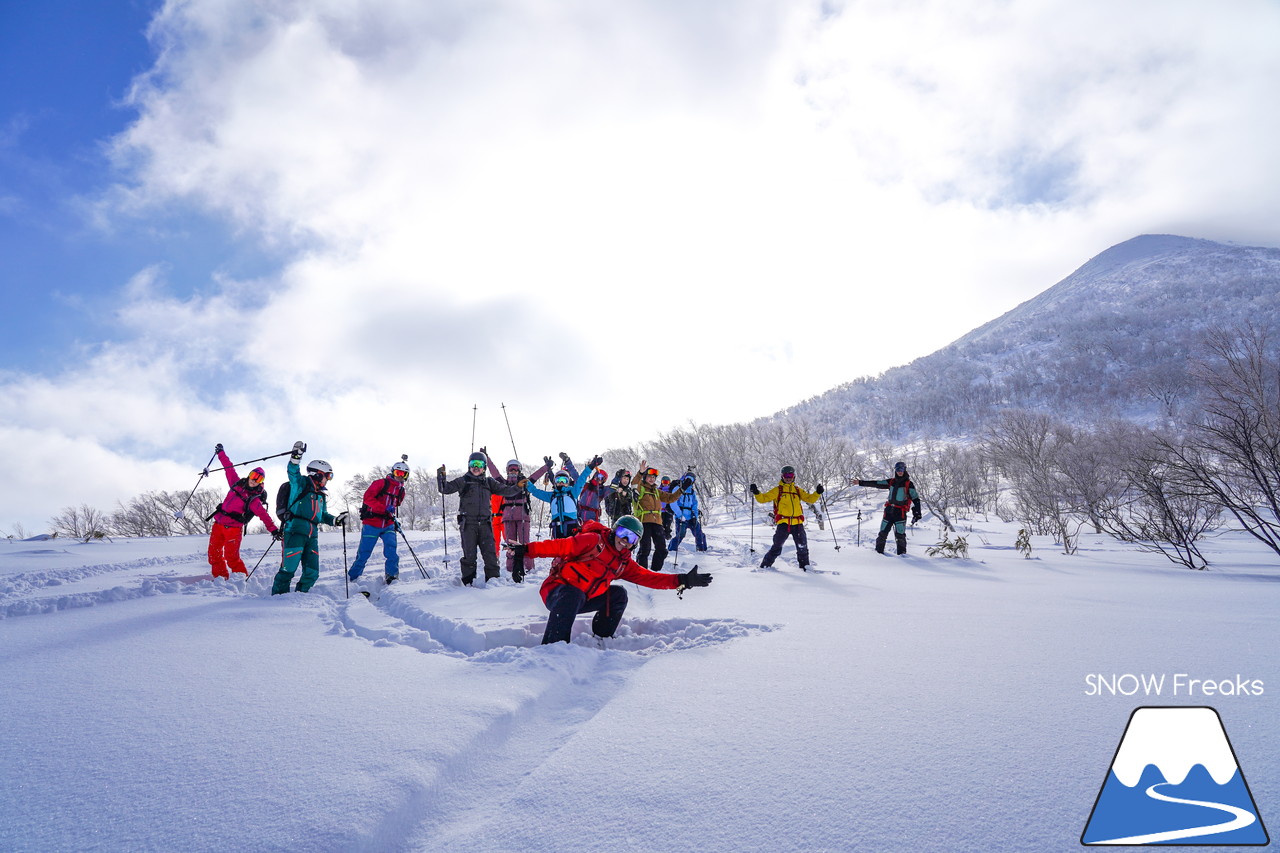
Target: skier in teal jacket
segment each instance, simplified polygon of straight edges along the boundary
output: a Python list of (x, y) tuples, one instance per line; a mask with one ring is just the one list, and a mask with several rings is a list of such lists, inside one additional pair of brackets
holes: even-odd
[(296, 442), (287, 467), (290, 484), (289, 510), (291, 515), (284, 528), (284, 556), (282, 566), (275, 576), (272, 588), (272, 595), (286, 593), (300, 564), (303, 571), (295, 588), (299, 592), (308, 592), (319, 576), (318, 524), (343, 525), (348, 514), (344, 512), (336, 517), (328, 513), (325, 486), (332, 477), (332, 467), (325, 460), (313, 460), (308, 463), (305, 477), (300, 471), (299, 460), (306, 447), (302, 442)]
[(885, 489), (889, 492), (880, 529), (875, 542), (875, 550), (879, 553), (884, 554), (889, 529), (893, 528), (895, 532), (897, 555), (904, 555), (907, 549), (906, 526), (907, 514), (911, 511), (913, 524), (921, 519), (921, 511), (918, 493), (910, 479), (904, 462), (899, 461), (895, 465), (893, 478), (882, 480), (857, 480), (856, 484), (861, 487)]

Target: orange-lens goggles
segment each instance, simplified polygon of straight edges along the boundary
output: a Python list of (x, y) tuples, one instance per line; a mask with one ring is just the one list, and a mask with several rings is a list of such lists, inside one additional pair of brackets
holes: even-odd
[(398, 479), (403, 480), (407, 479), (409, 475), (409, 472), (401, 469), (397, 469), (392, 472), (394, 477)]

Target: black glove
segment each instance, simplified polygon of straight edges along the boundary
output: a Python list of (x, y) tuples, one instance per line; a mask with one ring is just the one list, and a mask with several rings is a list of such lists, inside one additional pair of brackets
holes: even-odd
[(678, 574), (677, 577), (681, 586), (688, 587), (704, 587), (709, 585), (713, 579), (713, 576), (709, 574), (700, 574), (696, 565), (689, 572)]
[(760, 490), (756, 484), (753, 483), (748, 486), (750, 491), (753, 495), (760, 495)]
[(331, 526), (340, 527), (345, 527), (345, 522), (349, 513), (344, 511), (334, 518), (333, 525)]
[(549, 474), (554, 468), (554, 462), (550, 456), (544, 456), (544, 461)]
[(394, 528), (397, 533), (401, 533), (402, 531), (401, 523), (397, 519), (394, 523)]
[(588, 468), (597, 468), (603, 463), (603, 459), (601, 455), (597, 455), (592, 458), (588, 464)]
[(223, 452), (224, 448), (222, 444), (218, 442), (215, 446), (215, 451), (219, 453)]
[(695, 481), (690, 477), (687, 476), (682, 479), (680, 484), (682, 489), (687, 490), (691, 489)]
[(529, 482), (528, 478), (521, 474), (518, 478), (515, 485), (523, 489), (527, 489)]
[(517, 564), (522, 564), (526, 556), (527, 548), (526, 544), (517, 542), (513, 543), (508, 542), (504, 545), (509, 551)]
[(283, 532), (278, 529), (271, 533), (273, 540), (278, 541), (283, 541)]
[(918, 509), (913, 511), (912, 524), (919, 522), (921, 520), (922, 514)]
[(487, 446), (483, 446), (479, 448), (479, 452), (483, 454), (487, 457), (488, 456), (487, 451)]
[(558, 455), (560, 459), (561, 459), (565, 466), (569, 465), (571, 461), (569, 456), (565, 452), (560, 452)]
[(821, 495), (824, 491), (824, 488), (822, 484), (815, 485), (815, 494)]
[(447, 473), (447, 469), (445, 465), (441, 465), (436, 472), (438, 478), (442, 480), (446, 477)]

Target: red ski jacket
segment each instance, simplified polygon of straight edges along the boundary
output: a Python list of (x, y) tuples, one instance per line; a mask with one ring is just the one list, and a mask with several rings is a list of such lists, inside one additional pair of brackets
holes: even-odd
[(589, 599), (604, 593), (612, 581), (619, 579), (656, 589), (676, 589), (679, 584), (678, 576), (670, 573), (653, 572), (635, 562), (628, 551), (620, 551), (615, 548), (611, 529), (592, 519), (583, 524), (581, 533), (569, 538), (531, 542), (527, 546), (527, 556), (564, 558), (553, 563), (551, 573), (541, 586), (540, 593), (545, 602), (551, 591), (561, 585), (568, 584), (584, 592)]
[(392, 476), (388, 476), (373, 481), (364, 493), (360, 516), (365, 525), (383, 528), (395, 525), (397, 509), (405, 498), (405, 487)]

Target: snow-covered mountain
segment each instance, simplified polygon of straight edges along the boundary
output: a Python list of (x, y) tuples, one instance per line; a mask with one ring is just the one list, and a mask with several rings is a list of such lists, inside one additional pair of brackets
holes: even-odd
[(1186, 365), (1210, 329), (1248, 322), (1273, 329), (1280, 320), (1280, 249), (1237, 246), (1171, 235), (1143, 235), (1110, 248), (1049, 289), (936, 352), (876, 377), (859, 378), (773, 416), (800, 415), (830, 426), (843, 434), (898, 439), (920, 434), (963, 435), (979, 429), (995, 412), (1008, 408), (1048, 409), (1067, 419), (1074, 411), (1091, 419), (1110, 415), (1147, 421), (1173, 416), (1187, 399)]

